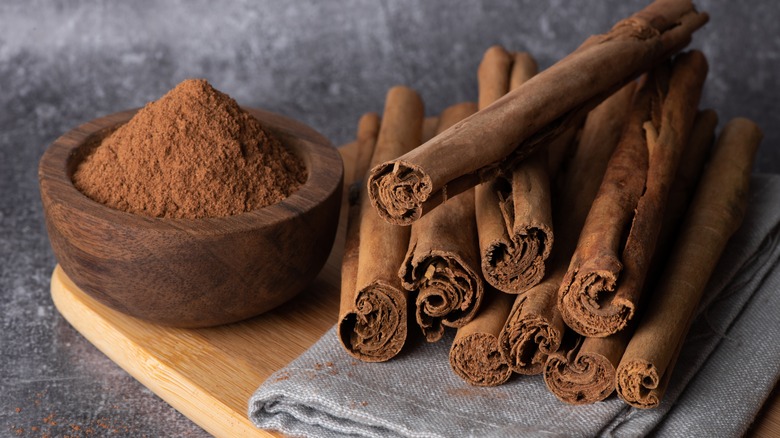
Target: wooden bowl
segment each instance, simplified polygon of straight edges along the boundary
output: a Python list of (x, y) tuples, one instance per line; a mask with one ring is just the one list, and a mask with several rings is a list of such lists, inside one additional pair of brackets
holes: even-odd
[(64, 270), (77, 286), (101, 302), (119, 311), (151, 322), (178, 327), (203, 327), (234, 322), (260, 314), (277, 306), (299, 293), (312, 281), (325, 263), (333, 243), (338, 223), (343, 172), (340, 156), (327, 139), (302, 123), (263, 110), (247, 109), (269, 131), (303, 160), (308, 170), (308, 180), (293, 194), (277, 204), (229, 217), (192, 219), (155, 218), (116, 210), (88, 198), (72, 185), (72, 175), (80, 161), (112, 130), (129, 120), (137, 110), (118, 113), (88, 122), (58, 138), (42, 156), (39, 166), (39, 183), (49, 237), (55, 255)]

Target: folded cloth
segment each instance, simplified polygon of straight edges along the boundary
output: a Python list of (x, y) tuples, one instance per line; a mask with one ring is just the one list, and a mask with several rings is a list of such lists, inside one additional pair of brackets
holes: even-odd
[(447, 355), (454, 335), (450, 332), (439, 343), (415, 345), (387, 363), (361, 363), (343, 352), (333, 327), (305, 353), (264, 382), (249, 401), (249, 417), (260, 428), (277, 430), (290, 435), (337, 437), (348, 435), (379, 437), (396, 436), (425, 437), (486, 436), (637, 436), (652, 432), (662, 436), (737, 436), (745, 431), (778, 380), (780, 366), (780, 326), (780, 270), (777, 265), (780, 258), (780, 175), (753, 176), (748, 212), (742, 226), (730, 242), (708, 287), (661, 406), (649, 411), (629, 407), (614, 395), (602, 402), (584, 406), (565, 405), (549, 393), (540, 376), (514, 376), (507, 384), (493, 388), (476, 388), (465, 383), (451, 371)]

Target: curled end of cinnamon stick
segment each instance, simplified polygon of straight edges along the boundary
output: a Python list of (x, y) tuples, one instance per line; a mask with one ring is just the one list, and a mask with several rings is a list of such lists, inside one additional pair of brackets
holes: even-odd
[(649, 362), (638, 359), (619, 364), (616, 374), (615, 383), (618, 394), (625, 402), (635, 407), (645, 409), (653, 408), (659, 405), (661, 397), (659, 385), (660, 381), (660, 377), (655, 366)]
[[(560, 347), (563, 335), (563, 324), (559, 316), (551, 315), (556, 310), (552, 307), (544, 305), (543, 299), (540, 306), (528, 301), (536, 298), (534, 296), (530, 296), (514, 306), (498, 339), (500, 351), (512, 370), (517, 373), (527, 375), (533, 375), (542, 373), (549, 354), (554, 353)], [(554, 306), (554, 299), (550, 299), (551, 305)], [(532, 289), (529, 294), (536, 291)]]
[(449, 353), (450, 365), (456, 374), (470, 384), (477, 386), (497, 386), (507, 381), (511, 375), (511, 370), (500, 354), (496, 337), (490, 334), (477, 332), (455, 340)]
[(410, 290), (418, 290), (416, 301), (416, 319), (427, 341), (432, 342), (438, 341), (444, 333), (444, 326), (453, 327), (460, 327), (471, 320), (480, 305), (483, 294), (481, 281), (478, 274), (471, 269), (466, 263), (451, 254), (441, 253), (430, 253), (422, 263), (414, 265), (410, 262), (405, 270), (408, 277), (404, 279), (404, 287)]
[(362, 289), (358, 292), (353, 309), (340, 318), (338, 330), (340, 340), (346, 351), (354, 357), (367, 362), (385, 362), (399, 353), (405, 342), (407, 335), (406, 297), (403, 293), (394, 287), (381, 281), (375, 281)]
[(368, 192), (371, 203), (381, 217), (390, 223), (397, 225), (409, 225), (421, 217), (423, 213), (423, 205), (431, 195), (432, 189), (432, 182), (430, 177), (419, 167), (413, 164), (400, 161), (390, 161), (377, 166), (371, 170), (368, 180)]
[(518, 294), (539, 283), (544, 276), (545, 270), (545, 261), (550, 254), (552, 230), (548, 226), (541, 225), (537, 227), (532, 226), (522, 230), (512, 236), (509, 241), (499, 240), (494, 241), (485, 249), (482, 259), (482, 269), (486, 281), (496, 288), (506, 293)]
[(583, 352), (570, 361), (562, 354), (553, 354), (549, 356), (544, 368), (544, 381), (550, 391), (563, 402), (577, 405), (594, 403), (605, 399), (614, 391), (615, 373), (615, 368), (607, 358), (598, 354), (588, 354)]
[(541, 317), (535, 317), (513, 322), (511, 328), (507, 331), (506, 340), (502, 343), (502, 350), (507, 352), (506, 356), (513, 371), (521, 374), (532, 375), (541, 373), (549, 353), (555, 350), (560, 343), (560, 334)]
[[(617, 259), (607, 260), (609, 257), (602, 257), (598, 260), (590, 260), (579, 270), (566, 276), (560, 288), (558, 297), (559, 307), (564, 320), (568, 326), (581, 335), (591, 337), (605, 337), (618, 332), (624, 328), (634, 315), (635, 306), (633, 302), (614, 295), (617, 281), (617, 274), (621, 268), (620, 263)], [(606, 269), (588, 269), (588, 265), (599, 266), (610, 266), (615, 265)]]

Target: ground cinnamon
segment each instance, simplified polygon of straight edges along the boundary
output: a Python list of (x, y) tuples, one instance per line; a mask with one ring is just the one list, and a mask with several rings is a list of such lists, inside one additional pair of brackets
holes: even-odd
[(76, 187), (91, 199), (117, 209), (137, 214), (169, 218), (193, 218), (229, 216), (274, 204), (289, 196), (307, 179), (307, 172), (301, 159), (283, 147), (280, 142), (264, 129), (258, 120), (245, 111), (230, 97), (214, 89), (205, 79), (190, 79), (184, 81), (158, 100), (150, 103), (136, 113), (132, 119), (105, 138), (74, 172), (73, 181)]

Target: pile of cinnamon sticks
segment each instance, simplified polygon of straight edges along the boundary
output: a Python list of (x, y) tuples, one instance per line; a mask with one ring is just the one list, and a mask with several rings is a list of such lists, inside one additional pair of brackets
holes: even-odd
[(697, 110), (708, 67), (702, 52), (679, 53), (708, 18), (686, 0), (659, 0), (617, 24), (608, 33), (588, 38), (577, 50), (541, 73), (529, 53), (512, 53), (497, 45), (486, 50), (478, 71), (479, 102), (453, 104), (438, 117), (425, 119), (422, 100), (414, 90), (400, 86), (388, 91), (383, 115), (367, 114), (359, 121), (356, 144), (358, 154), (350, 194), (338, 332), (346, 352), (364, 361), (386, 361), (397, 355), (416, 329), (431, 343), (440, 340), (447, 326), (458, 329), (448, 358), (454, 372), (472, 385), (492, 386), (505, 382), (514, 374), (541, 374), (551, 392), (566, 403), (581, 404), (601, 401), (615, 391), (630, 405), (647, 409), (659, 404), (709, 276), (744, 213), (753, 158), (762, 134), (755, 124), (743, 118), (728, 122), (715, 143), (716, 112)]

